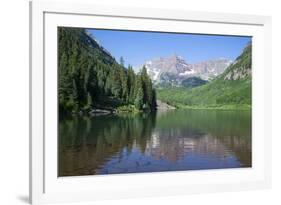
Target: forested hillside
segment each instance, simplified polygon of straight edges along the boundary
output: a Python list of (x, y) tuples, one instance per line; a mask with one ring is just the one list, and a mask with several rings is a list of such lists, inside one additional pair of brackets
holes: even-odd
[(115, 111), (121, 108), (120, 110), (139, 110), (141, 111), (146, 110), (151, 111), (156, 109), (156, 92), (144, 66), (139, 74), (135, 74), (131, 66), (125, 67), (122, 59), (119, 64), (103, 47), (99, 45), (91, 35), (87, 33), (85, 29), (77, 28), (70, 28), (60, 27), (58, 30), (58, 74), (59, 110), (60, 114), (83, 113), (87, 113), (96, 108), (105, 109)]
[(205, 108), (240, 109), (249, 109), (251, 106), (251, 65), (252, 67), (251, 57), (252, 53), (251, 48), (251, 44), (249, 44), (243, 51), (241, 55), (225, 70), (226, 71), (212, 81), (204, 85), (194, 88), (190, 89), (186, 88), (178, 88), (174, 87), (158, 89), (157, 92), (158, 98), (163, 101), (167, 102), (172, 105), (180, 107), (201, 108)]

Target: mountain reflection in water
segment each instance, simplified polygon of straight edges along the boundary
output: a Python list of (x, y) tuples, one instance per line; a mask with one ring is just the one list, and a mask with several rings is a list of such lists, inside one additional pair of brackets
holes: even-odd
[(113, 115), (90, 117), (76, 117), (61, 119), (59, 125), (59, 176), (72, 176), (102, 174), (127, 173), (152, 172), (159, 171), (194, 170), (208, 169), (227, 168), (251, 167), (251, 113), (248, 111), (222, 111), (200, 110), (171, 110), (166, 112), (159, 112), (156, 114), (131, 114)]

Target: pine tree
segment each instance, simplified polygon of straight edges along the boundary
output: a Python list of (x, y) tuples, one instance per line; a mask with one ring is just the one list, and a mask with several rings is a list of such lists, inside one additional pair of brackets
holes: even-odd
[(124, 67), (125, 65), (125, 61), (123, 57), (121, 55), (120, 60), (120, 65)]
[(145, 105), (145, 108), (148, 109), (153, 110), (153, 94), (153, 90), (152, 83), (147, 73), (146, 67), (144, 65), (141, 72), (141, 77), (144, 94), (144, 98), (143, 101)]
[(126, 102), (127, 104), (128, 100), (128, 80), (126, 70), (125, 72), (124, 68), (120, 68), (120, 77), (121, 81), (122, 93), (122, 100)]
[(112, 87), (112, 94), (116, 97), (120, 99), (122, 95), (122, 86), (120, 74), (120, 69), (116, 66), (115, 66), (113, 78)]
[(133, 70), (131, 66), (129, 64), (128, 69), (128, 91), (129, 99), (129, 103), (134, 103), (134, 95), (135, 83), (136, 77)]
[(151, 110), (154, 111), (156, 110), (157, 106), (157, 99), (156, 90), (154, 89), (152, 89), (152, 105)]
[[(136, 75), (132, 67), (129, 64), (128, 69), (124, 67), (125, 62), (123, 57), (120, 58), (120, 64), (99, 46), (93, 38), (84, 29), (72, 28), (59, 28), (58, 35), (59, 40), (58, 47), (58, 60), (59, 86), (58, 90), (59, 94), (59, 111), (64, 114), (86, 110), (103, 103), (102, 99), (113, 99), (125, 105), (134, 104), (139, 110), (148, 109), (152, 110), (156, 108), (156, 94), (151, 81), (144, 66), (140, 74)], [(117, 105), (108, 105), (112, 107)]]
[(93, 99), (97, 98), (98, 99), (99, 94), (98, 81), (96, 72), (94, 68), (94, 65), (89, 65), (89, 72), (88, 77), (89, 75), (87, 82), (87, 91), (90, 95), (92, 99), (92, 104), (94, 104), (94, 103)]
[(138, 88), (134, 104), (137, 109), (142, 110), (143, 108), (143, 104), (144, 104), (143, 100), (144, 96), (143, 90), (140, 86), (140, 88)]
[(142, 110), (144, 106), (144, 92), (142, 79), (141, 75), (137, 75), (136, 79), (135, 88), (135, 95), (134, 104), (137, 109)]

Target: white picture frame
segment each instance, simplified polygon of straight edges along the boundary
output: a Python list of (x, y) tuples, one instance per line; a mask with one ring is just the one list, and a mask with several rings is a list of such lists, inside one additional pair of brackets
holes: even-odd
[[(271, 17), (262, 16), (200, 12), (194, 12), (182, 10), (171, 10), (136, 8), (111, 7), (88, 4), (36, 1), (30, 3), (30, 203), (39, 204), (54, 202), (67, 202), (135, 197), (156, 196), (226, 191), (234, 191), (265, 188), (269, 188), (271, 184), (271, 43)], [(253, 128), (252, 132), (253, 146), (253, 167), (248, 169), (232, 169), (191, 171), (159, 173), (131, 174), (58, 178), (57, 173), (57, 133), (56, 70), (57, 26), (105, 28), (118, 29), (199, 33), (239, 35), (248, 35), (253, 36), (253, 111)]]

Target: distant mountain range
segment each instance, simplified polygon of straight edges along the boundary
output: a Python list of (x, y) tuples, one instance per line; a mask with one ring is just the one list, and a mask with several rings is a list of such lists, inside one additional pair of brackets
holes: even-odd
[(241, 54), (237, 57), (235, 61), (228, 66), (224, 71), (213, 80), (211, 80), (203, 86), (192, 86), (196, 88), (189, 89), (185, 86), (179, 87), (172, 86), (168, 87), (159, 87), (157, 91), (157, 98), (162, 101), (167, 103), (173, 106), (180, 107), (210, 108), (229, 109), (243, 109), (247, 110), (251, 109), (252, 97), (252, 73), (252, 47), (251, 42), (243, 49)]
[(208, 60), (193, 64), (189, 63), (184, 59), (180, 56), (174, 54), (170, 56), (166, 57), (162, 57), (155, 59), (147, 61), (144, 65), (147, 69), (149, 75), (155, 85), (177, 86), (184, 86), (190, 77), (193, 82), (203, 83), (223, 73), (226, 69), (233, 61), (227, 59), (221, 58), (220, 59)]

